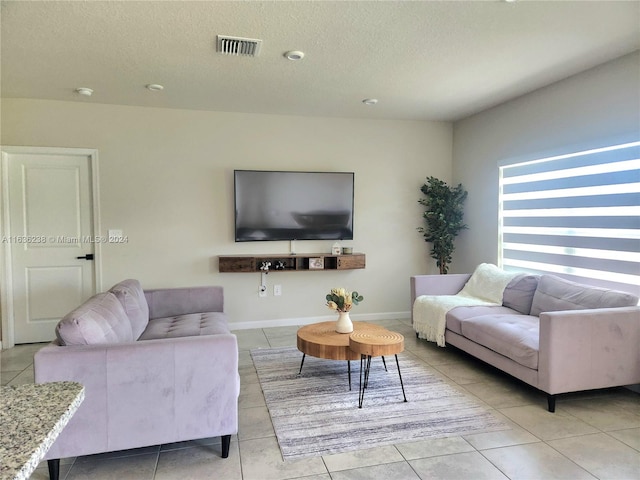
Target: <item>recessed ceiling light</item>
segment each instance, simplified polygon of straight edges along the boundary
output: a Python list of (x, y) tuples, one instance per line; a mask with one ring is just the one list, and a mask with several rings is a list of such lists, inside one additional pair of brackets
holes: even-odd
[(151, 91), (161, 91), (165, 88), (161, 85), (157, 84), (150, 84), (146, 85), (146, 88)]
[(363, 103), (367, 105), (375, 105), (378, 103), (378, 99), (373, 98), (370, 98), (362, 100)]
[(93, 94), (93, 90), (89, 88), (85, 87), (78, 87), (80, 88), (76, 88), (75, 92), (81, 95), (86, 96), (90, 96)]
[(300, 51), (289, 51), (284, 53), (285, 57), (290, 60), (295, 61), (303, 59), (305, 55), (304, 52)]

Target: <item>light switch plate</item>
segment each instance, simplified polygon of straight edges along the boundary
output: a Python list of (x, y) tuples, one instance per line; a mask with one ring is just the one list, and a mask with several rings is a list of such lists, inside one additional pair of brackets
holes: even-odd
[(124, 237), (123, 236), (123, 231), (119, 229), (109, 229), (108, 232), (108, 236), (110, 239), (113, 238), (115, 239)]

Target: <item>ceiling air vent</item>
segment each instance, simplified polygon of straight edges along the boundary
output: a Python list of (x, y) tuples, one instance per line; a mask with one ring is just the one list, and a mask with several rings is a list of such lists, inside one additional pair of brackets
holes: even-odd
[(222, 54), (231, 55), (259, 56), (262, 40), (221, 35), (217, 35), (217, 51)]

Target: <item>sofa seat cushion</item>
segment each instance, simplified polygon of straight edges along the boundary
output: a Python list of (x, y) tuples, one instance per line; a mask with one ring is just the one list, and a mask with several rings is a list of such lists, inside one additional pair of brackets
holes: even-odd
[(217, 334), (230, 333), (227, 322), (226, 314), (218, 312), (209, 312), (207, 313), (188, 314), (154, 319), (150, 321), (145, 330), (138, 339), (141, 340), (146, 340), (194, 336), (213, 335)]
[(469, 318), (461, 323), (462, 335), (470, 340), (509, 358), (521, 365), (533, 369), (538, 369), (539, 333), (539, 318), (535, 316), (523, 315), (496, 315), (492, 314)]
[(130, 321), (134, 339), (137, 339), (145, 329), (149, 320), (149, 309), (144, 292), (138, 280), (132, 279), (127, 279), (113, 286), (109, 291), (115, 295), (121, 303)]
[(504, 306), (460, 306), (454, 308), (447, 312), (446, 317), (446, 328), (462, 336), (461, 323), (470, 318), (486, 315), (517, 315), (518, 312)]
[(114, 294), (106, 292), (94, 296), (62, 318), (54, 329), (60, 345), (85, 345), (119, 343), (132, 342), (134, 339), (129, 319), (121, 304)]

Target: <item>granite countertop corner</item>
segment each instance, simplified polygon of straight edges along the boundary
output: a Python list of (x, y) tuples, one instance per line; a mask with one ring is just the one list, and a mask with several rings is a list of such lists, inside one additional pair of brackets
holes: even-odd
[(0, 480), (27, 480), (80, 405), (84, 399), (84, 388), (80, 383), (64, 381), (58, 382), (0, 387), (0, 423), (4, 431), (0, 438)]

